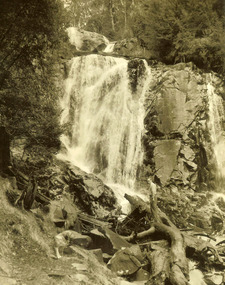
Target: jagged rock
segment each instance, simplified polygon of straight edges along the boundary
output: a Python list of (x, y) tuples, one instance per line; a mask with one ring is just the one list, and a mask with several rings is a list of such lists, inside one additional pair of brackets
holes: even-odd
[(189, 161), (185, 161), (185, 162), (191, 170), (195, 171), (196, 169), (197, 171), (197, 166), (198, 168), (197, 164), (193, 163), (195, 162)]
[(141, 82), (141, 79), (144, 74), (146, 69), (143, 59), (133, 59), (128, 62), (128, 67), (129, 81), (131, 88), (131, 89), (133, 93), (137, 91), (138, 89), (138, 83)]
[(195, 158), (195, 154), (193, 150), (192, 150), (190, 146), (186, 145), (185, 146), (184, 144), (183, 149), (181, 149), (180, 153), (183, 154), (186, 160), (193, 161)]
[[(202, 94), (196, 78), (196, 77), (187, 70), (178, 70), (175, 68), (167, 71), (163, 74), (157, 94), (156, 100), (153, 107), (157, 115), (158, 121), (157, 127), (161, 133), (168, 134), (174, 132), (178, 132), (183, 134), (188, 125), (195, 119), (196, 113), (200, 108), (202, 104), (202, 98), (204, 94), (203, 90), (204, 86), (202, 84)], [(152, 109), (151, 113), (155, 112)], [(192, 76), (190, 80), (190, 75)]]
[[(146, 101), (146, 115), (144, 120), (146, 132), (144, 136), (143, 141), (145, 148), (145, 155), (144, 160), (146, 173), (151, 176), (156, 183), (160, 183), (164, 186), (173, 183), (180, 189), (185, 186), (187, 190), (188, 186), (194, 190), (201, 191), (211, 188), (216, 188), (212, 181), (216, 179), (212, 171), (216, 168), (215, 157), (212, 150), (209, 117), (209, 91), (207, 85), (209, 81), (216, 86), (216, 82), (212, 83), (207, 75), (203, 74), (191, 64), (182, 63), (171, 67), (165, 66), (156, 66), (152, 67), (152, 79)], [(167, 140), (175, 140), (180, 141), (180, 151), (177, 153), (176, 164), (173, 158), (170, 163), (168, 157), (170, 153), (156, 151), (156, 146), (159, 141), (165, 141)]]
[(131, 57), (137, 57), (149, 59), (149, 58), (153, 58), (152, 52), (151, 52), (143, 47), (142, 48), (141, 44), (137, 38), (129, 38), (131, 39), (126, 39), (119, 41), (116, 42), (114, 48), (113, 53), (124, 56)]
[(103, 254), (101, 249), (100, 248), (98, 249), (94, 249), (89, 251), (91, 252), (95, 255), (98, 261), (103, 264), (104, 263), (103, 258)]
[(113, 247), (114, 251), (121, 250), (119, 249), (131, 247), (131, 244), (129, 243), (125, 240), (119, 236), (119, 235), (107, 228), (103, 228), (103, 231), (105, 235), (110, 241)]
[(207, 213), (204, 212), (202, 208), (201, 210), (197, 211), (194, 212), (189, 219), (189, 222), (198, 227), (203, 229), (207, 231), (210, 231), (211, 227), (211, 220)]
[(97, 177), (93, 174), (88, 174), (76, 167), (68, 169), (64, 178), (69, 185), (69, 192), (73, 195), (75, 204), (79, 205), (80, 208), (85, 212), (90, 215), (97, 215), (97, 217), (102, 218), (108, 215), (111, 210), (115, 209), (116, 201), (114, 192)]
[(77, 220), (78, 214), (78, 210), (76, 206), (74, 205), (73, 200), (68, 196), (70, 195), (65, 195), (60, 199), (62, 200), (52, 201), (50, 205), (50, 211), (49, 215), (51, 219), (57, 226), (61, 227), (65, 226), (67, 228), (73, 227), (75, 224)]
[(177, 159), (177, 164), (174, 169), (170, 177), (172, 179), (179, 182), (178, 183), (178, 184), (181, 183), (184, 185), (187, 185), (189, 181), (188, 180), (190, 173), (185, 165), (184, 160), (180, 158)]
[(213, 276), (206, 276), (204, 279), (207, 285), (222, 285), (224, 280), (223, 279), (223, 274), (219, 273), (215, 274), (211, 275)]
[(117, 275), (122, 276), (126, 276), (131, 275), (136, 272), (140, 269), (144, 260), (144, 257), (139, 247), (139, 246), (136, 245), (129, 248), (122, 249), (117, 252), (108, 263), (107, 265), (112, 271), (117, 273)]
[(211, 218), (211, 222), (212, 228), (214, 231), (219, 232), (223, 229), (224, 221), (223, 223), (223, 218), (215, 214), (213, 214)]
[(168, 181), (172, 172), (176, 166), (177, 165), (177, 161), (178, 153), (180, 149), (181, 143), (179, 140), (164, 140), (160, 141), (158, 140), (155, 147), (154, 152), (154, 159), (155, 163), (156, 175), (160, 181), (162, 185), (165, 185)]

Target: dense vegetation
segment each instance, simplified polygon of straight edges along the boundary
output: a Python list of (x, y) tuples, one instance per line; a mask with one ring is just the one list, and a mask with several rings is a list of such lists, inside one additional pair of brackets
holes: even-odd
[(10, 134), (12, 139), (19, 138), (26, 139), (26, 146), (33, 145), (37, 145), (47, 148), (57, 148), (59, 145), (59, 137), (62, 131), (59, 123), (60, 111), (57, 103), (56, 103), (61, 91), (56, 84), (56, 75), (59, 56), (63, 46), (63, 42), (67, 40), (67, 36), (65, 30), (66, 21), (62, 2), (58, 0), (0, 0), (0, 17), (1, 21), (0, 30), (0, 124), (5, 126)]
[(67, 0), (71, 22), (76, 26), (101, 33), (113, 40), (117, 40), (126, 37), (130, 37), (134, 36), (138, 37), (142, 45), (153, 52), (155, 58), (166, 63), (170, 64), (193, 61), (197, 66), (206, 70), (212, 70), (221, 73), (225, 71), (225, 0), (118, 0), (112, 0), (108, 1), (100, 0)]

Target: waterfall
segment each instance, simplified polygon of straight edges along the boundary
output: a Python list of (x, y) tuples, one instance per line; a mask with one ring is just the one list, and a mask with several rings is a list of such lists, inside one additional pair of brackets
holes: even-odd
[(115, 45), (115, 42), (112, 42), (108, 44), (104, 50), (105, 53), (112, 53), (114, 49)]
[(150, 69), (144, 61), (145, 70), (143, 75), (138, 81), (137, 90), (135, 94), (131, 91), (128, 73), (128, 61), (122, 58), (114, 58), (109, 56), (91, 55), (87, 56), (78, 57), (71, 59), (71, 66), (69, 75), (65, 82), (65, 94), (62, 99), (61, 104), (63, 111), (61, 119), (63, 123), (69, 123), (71, 126), (69, 132), (62, 137), (62, 142), (65, 148), (64, 152), (59, 153), (60, 158), (68, 160), (85, 171), (94, 173), (100, 177), (107, 185), (113, 185), (118, 189), (119, 184), (121, 193), (135, 188), (135, 183), (139, 167), (142, 163), (143, 156), (141, 140), (144, 128), (144, 105), (145, 95), (150, 79)]
[(218, 95), (216, 94), (215, 89), (212, 83), (212, 74), (208, 83), (207, 88), (209, 104), (209, 127), (211, 135), (212, 144), (217, 164), (217, 168), (219, 178), (224, 180), (225, 178), (225, 132), (223, 126), (225, 115), (223, 103), (223, 99)]

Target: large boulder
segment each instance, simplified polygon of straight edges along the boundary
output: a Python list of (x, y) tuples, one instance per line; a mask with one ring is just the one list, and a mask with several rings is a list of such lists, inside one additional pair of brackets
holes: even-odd
[(117, 41), (114, 46), (113, 53), (123, 56), (130, 57), (135, 57), (144, 58), (148, 59), (153, 58), (153, 54), (143, 46), (142, 45), (140, 41), (136, 38), (128, 38), (130, 39), (126, 39), (119, 41)]
[(98, 50), (104, 50), (106, 46), (107, 46), (109, 42), (107, 38), (102, 35), (98, 34), (99, 33), (91, 32), (87, 31), (73, 27), (71, 27), (67, 29), (70, 41), (71, 44), (75, 46), (78, 51), (92, 52)]

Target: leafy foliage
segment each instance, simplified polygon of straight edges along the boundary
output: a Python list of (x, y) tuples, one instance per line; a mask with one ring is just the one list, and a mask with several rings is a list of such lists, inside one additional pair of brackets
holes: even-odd
[(66, 21), (62, 3), (58, 0), (30, 0), (29, 2), (25, 0), (12, 0), (10, 1), (2, 0), (0, 4), (0, 16), (1, 20), (0, 35), (0, 123), (6, 126), (12, 137), (26, 137), (28, 144), (44, 145), (46, 147), (59, 147), (59, 136), (62, 131), (59, 122), (59, 116), (60, 112), (57, 101), (61, 91), (56, 85), (55, 79), (59, 57), (59, 52), (63, 47), (63, 42), (67, 40), (67, 36), (65, 32)]
[(217, 0), (209, 0), (203, 1), (197, 0), (191, 0), (187, 1), (181, 0), (168, 1), (162, 0), (153, 0), (149, 1), (142, 1), (142, 5), (143, 17), (144, 29), (139, 32), (139, 36), (148, 48), (154, 51), (157, 58), (162, 61), (171, 64), (178, 62), (186, 62), (191, 61), (195, 63), (198, 67), (219, 72), (224, 72), (224, 59), (225, 55), (224, 42), (224, 28), (225, 22), (224, 17), (221, 13), (222, 2)]
[(208, 70), (212, 70), (221, 73), (225, 71), (225, 30), (225, 0), (158, 0), (112, 0), (108, 1), (98, 0), (68, 0), (68, 9), (73, 9), (73, 13), (72, 18), (75, 19), (74, 24), (91, 31), (100, 32), (112, 40), (118, 40), (125, 37), (138, 37), (142, 45), (153, 53), (155, 58), (168, 64), (173, 64), (179, 62), (187, 62), (192, 61), (199, 67)]

